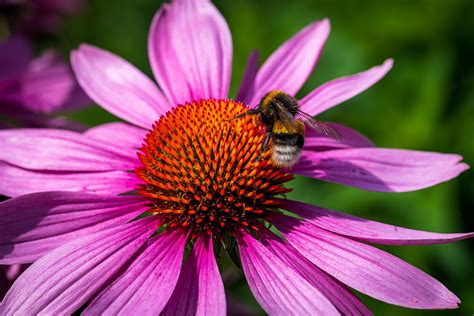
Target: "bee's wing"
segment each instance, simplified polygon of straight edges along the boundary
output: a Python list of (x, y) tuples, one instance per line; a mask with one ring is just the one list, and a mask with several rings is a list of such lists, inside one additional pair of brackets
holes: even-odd
[(300, 111), (298, 111), (298, 113), (304, 123), (317, 132), (338, 140), (341, 140), (342, 138), (341, 134), (334, 128), (327, 123), (317, 120), (312, 117), (308, 114), (304, 112)]

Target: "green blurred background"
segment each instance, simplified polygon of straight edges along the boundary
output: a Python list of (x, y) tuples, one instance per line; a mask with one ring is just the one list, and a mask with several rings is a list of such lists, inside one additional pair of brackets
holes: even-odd
[[(303, 96), (321, 83), (339, 76), (351, 74), (379, 64), (389, 56), (395, 59), (394, 68), (383, 80), (368, 91), (321, 116), (325, 120), (343, 123), (363, 132), (379, 146), (460, 153), (470, 165), (474, 165), (474, 144), (473, 140), (474, 110), (474, 0), (441, 0), (329, 1), (240, 0), (236, 1), (214, 1), (229, 23), (233, 38), (234, 52), (231, 98), (236, 93), (249, 51), (257, 47), (264, 59), (286, 39), (312, 21), (326, 17), (331, 19), (332, 31), (318, 66), (299, 94)], [(288, 197), (371, 219), (412, 228), (443, 232), (457, 232), (474, 231), (473, 206), (474, 186), (473, 171), (467, 171), (454, 181), (416, 192), (395, 194), (376, 193), (298, 178), (292, 184), (295, 190)], [(127, 59), (151, 76), (147, 55), (146, 41), (149, 23), (162, 2), (146, 0), (91, 0), (79, 15), (66, 19), (58, 35), (41, 39), (40, 46), (47, 47), (53, 45), (60, 48), (66, 55), (83, 41), (109, 50)], [(463, 303), (458, 311), (417, 311), (392, 306), (361, 296), (377, 315), (474, 315), (474, 242), (464, 241), (449, 245), (390, 247), (383, 248), (434, 276), (460, 297)], [(226, 278), (228, 294), (245, 304), (256, 314), (263, 314), (242, 278)], [(91, 126), (116, 119), (96, 106), (71, 117)]]

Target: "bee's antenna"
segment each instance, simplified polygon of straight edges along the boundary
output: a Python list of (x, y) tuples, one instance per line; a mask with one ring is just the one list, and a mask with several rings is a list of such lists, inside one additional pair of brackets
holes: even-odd
[(253, 115), (260, 114), (260, 110), (258, 109), (251, 109), (234, 117), (230, 119), (226, 120), (223, 120), (226, 122), (238, 119), (244, 117), (248, 115)]

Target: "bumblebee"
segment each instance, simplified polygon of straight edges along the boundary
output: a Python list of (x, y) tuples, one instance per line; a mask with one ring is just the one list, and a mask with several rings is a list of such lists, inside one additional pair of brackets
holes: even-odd
[(282, 91), (275, 90), (267, 93), (261, 100), (257, 107), (239, 115), (233, 119), (237, 119), (249, 115), (259, 115), (261, 123), (265, 126), (265, 130), (266, 136), (262, 145), (261, 154), (265, 153), (269, 144), (272, 152), (271, 160), (274, 165), (278, 167), (291, 167), (299, 161), (302, 148), (304, 144), (305, 124), (317, 132), (338, 140), (342, 138), (337, 130), (325, 123), (314, 119), (310, 115), (300, 111), (298, 101), (293, 97)]

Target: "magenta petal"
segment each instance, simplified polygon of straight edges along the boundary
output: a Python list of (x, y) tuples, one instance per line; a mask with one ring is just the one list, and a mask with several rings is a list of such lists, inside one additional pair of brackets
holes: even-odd
[(255, 83), (255, 79), (258, 72), (259, 66), (259, 54), (257, 50), (253, 50), (249, 55), (245, 71), (240, 84), (239, 90), (235, 99), (237, 101), (244, 101), (250, 99), (254, 93)]
[(81, 134), (70, 131), (50, 129), (12, 129), (0, 131), (0, 159), (11, 164), (25, 168), (36, 170), (67, 171), (102, 171), (130, 169), (134, 169), (138, 160), (134, 151), (127, 148), (123, 148), (88, 138)]
[(306, 27), (283, 44), (268, 58), (259, 71), (255, 79), (253, 90), (253, 94), (248, 96), (242, 100), (243, 104), (256, 105), (265, 94), (272, 90), (281, 90), (291, 95), (295, 95), (297, 93), (311, 73), (318, 60), (330, 31), (330, 24), (328, 19), (315, 22)]
[(292, 212), (304, 218), (306, 222), (335, 233), (360, 240), (381, 244), (392, 245), (426, 245), (447, 243), (468, 238), (474, 237), (474, 233), (463, 233), (449, 234), (435, 233), (404, 228), (377, 222), (326, 209), (296, 201), (281, 199), (279, 204), (282, 208)]
[(356, 241), (331, 233), (303, 220), (299, 220), (292, 217), (276, 214), (272, 219), (272, 223), (276, 226), (292, 246), (315, 265), (345, 284), (363, 293), (388, 303), (405, 307), (421, 309), (433, 309), (456, 308), (461, 301), (442, 284), (422, 271), (395, 257), (378, 249)]
[(162, 311), (169, 299), (178, 280), (184, 249), (187, 233), (181, 230), (166, 230), (165, 232), (149, 240), (147, 246), (122, 274), (117, 280), (108, 287), (92, 302), (84, 313), (84, 315), (157, 315)]
[(0, 307), (0, 314), (5, 315), (42, 314), (46, 315), (71, 314), (89, 300), (99, 290), (111, 282), (116, 274), (144, 243), (153, 232), (156, 225), (151, 225), (149, 220), (145, 219), (106, 230), (97, 232), (75, 240), (59, 247), (37, 261), (20, 276), (6, 295)]
[(144, 206), (145, 202), (142, 197), (122, 196), (102, 196), (83, 193), (63, 192), (46, 192), (26, 195), (8, 200), (0, 204), (0, 256), (0, 264), (31, 263), (53, 249), (71, 240), (99, 231), (125, 223), (133, 219), (146, 210)]
[(319, 152), (307, 150), (303, 151), (300, 162), (291, 171), (296, 174), (373, 191), (396, 192), (403, 192), (416, 190), (428, 187), (447, 181), (456, 177), (462, 172), (469, 168), (466, 164), (459, 162), (463, 159), (460, 155), (406, 150), (378, 148), (352, 148)]
[(201, 235), (197, 240), (192, 251), (188, 257), (180, 275), (178, 282), (170, 299), (163, 312), (163, 315), (207, 315), (211, 316), (220, 315), (226, 315), (226, 301), (224, 287), (214, 255), (213, 249), (212, 238), (206, 235)]
[(308, 282), (303, 276), (298, 273), (261, 243), (249, 234), (245, 232), (241, 232), (238, 237), (240, 255), (243, 269), (248, 283), (251, 290), (256, 299), (268, 314), (283, 315), (339, 315), (336, 309), (328, 299)]
[(305, 258), (290, 245), (281, 239), (276, 237), (273, 233), (266, 229), (261, 229), (260, 236), (265, 247), (272, 251), (275, 255), (302, 276), (314, 287), (320, 291), (323, 295), (329, 299), (342, 315), (372, 315), (371, 311), (349, 290), (343, 285), (318, 268)]
[(318, 133), (312, 129), (306, 127), (305, 136), (305, 141), (303, 151), (318, 152), (337, 149), (341, 149), (357, 147), (373, 147), (374, 145), (367, 137), (352, 129), (343, 125), (334, 123), (329, 124), (341, 135), (341, 139), (337, 140), (320, 133)]
[(133, 172), (119, 171), (89, 172), (67, 172), (35, 171), (21, 168), (0, 161), (0, 194), (6, 196), (13, 197), (36, 192), (57, 191), (80, 191), (84, 192), (108, 195), (113, 195), (128, 192), (133, 190), (142, 182)]
[(154, 17), (148, 36), (148, 50), (150, 63), (156, 79), (172, 106), (205, 98), (227, 98), (230, 80), (232, 59), (232, 43), (230, 31), (223, 17), (210, 1), (204, 0), (196, 1), (173, 1), (170, 5), (164, 4)]
[(115, 145), (120, 144), (121, 147), (124, 147), (136, 149), (140, 147), (145, 137), (147, 130), (140, 128), (124, 123), (116, 122), (118, 123), (108, 123), (104, 124), (91, 128), (84, 132), (84, 135), (111, 145)]
[(168, 111), (170, 107), (155, 84), (138, 69), (123, 59), (107, 51), (88, 45), (81, 45), (79, 49), (73, 52), (71, 56), (71, 63), (79, 83), (86, 93), (98, 104), (111, 113), (133, 124), (146, 128), (150, 128), (155, 120)]
[(374, 67), (364, 72), (358, 73), (352, 76), (342, 77), (326, 83), (314, 90), (300, 101), (301, 105), (301, 110), (313, 116), (317, 115), (359, 94), (369, 88), (383, 78), (388, 71), (392, 68), (393, 63), (393, 59), (387, 59), (382, 65)]

